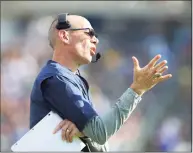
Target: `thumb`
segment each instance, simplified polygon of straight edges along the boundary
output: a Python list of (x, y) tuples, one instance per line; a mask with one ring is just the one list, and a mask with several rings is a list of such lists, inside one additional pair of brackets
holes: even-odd
[(139, 69), (140, 67), (139, 68), (139, 63), (138, 59), (134, 56), (131, 58), (133, 59), (134, 69)]

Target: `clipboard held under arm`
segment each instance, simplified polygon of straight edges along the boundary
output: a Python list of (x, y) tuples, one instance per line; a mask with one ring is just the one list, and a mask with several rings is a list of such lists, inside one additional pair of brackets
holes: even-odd
[(62, 121), (62, 118), (57, 114), (52, 111), (51, 111), (38, 123), (29, 131), (19, 140), (13, 145), (12, 144), (11, 150), (14, 152), (26, 152), (31, 151), (29, 152), (42, 151), (81, 151), (85, 146), (85, 144), (77, 137), (72, 139), (74, 140), (70, 143), (67, 142), (62, 140), (61, 134), (61, 130), (59, 131), (55, 134), (53, 134), (53, 131), (58, 124)]

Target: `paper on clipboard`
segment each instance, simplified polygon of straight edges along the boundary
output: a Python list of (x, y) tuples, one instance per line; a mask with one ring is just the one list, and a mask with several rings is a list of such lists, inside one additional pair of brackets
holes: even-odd
[(85, 144), (77, 137), (78, 138), (73, 138), (73, 141), (70, 143), (67, 142), (62, 140), (61, 135), (61, 130), (59, 131), (55, 134), (53, 134), (53, 131), (55, 128), (62, 120), (59, 115), (51, 111), (38, 123), (29, 131), (19, 140), (11, 147), (11, 149), (13, 152), (17, 152), (40, 151), (81, 151), (85, 146)]

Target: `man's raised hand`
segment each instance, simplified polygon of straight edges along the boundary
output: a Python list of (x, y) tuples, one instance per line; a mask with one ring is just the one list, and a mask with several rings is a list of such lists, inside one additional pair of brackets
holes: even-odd
[(145, 67), (141, 68), (139, 64), (139, 62), (137, 58), (133, 56), (132, 59), (133, 59), (134, 67), (133, 72), (134, 70), (133, 78), (133, 82), (131, 86), (129, 87), (132, 89), (137, 93), (140, 95), (141, 95), (152, 88), (157, 84), (161, 82), (165, 81), (172, 77), (172, 75), (170, 74), (162, 75), (168, 68), (168, 66), (166, 66), (167, 62), (166, 60), (161, 61), (160, 63), (156, 64), (161, 57), (161, 55), (156, 55)]

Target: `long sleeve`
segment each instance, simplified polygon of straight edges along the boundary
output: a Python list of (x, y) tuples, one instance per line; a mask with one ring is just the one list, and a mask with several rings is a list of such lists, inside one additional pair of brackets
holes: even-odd
[(83, 130), (83, 133), (94, 141), (102, 145), (105, 144), (110, 137), (119, 130), (119, 129), (128, 118), (129, 116), (135, 108), (140, 101), (141, 99), (141, 97), (136, 94), (132, 89), (128, 88), (118, 100), (117, 102), (105, 115), (101, 116), (96, 116), (93, 118), (88, 122)]

